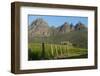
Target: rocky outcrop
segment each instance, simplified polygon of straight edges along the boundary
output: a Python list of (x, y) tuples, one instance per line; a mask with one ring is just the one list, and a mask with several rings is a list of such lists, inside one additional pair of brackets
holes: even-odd
[(83, 24), (80, 22), (78, 22), (75, 27), (75, 30), (83, 30), (88, 28)]

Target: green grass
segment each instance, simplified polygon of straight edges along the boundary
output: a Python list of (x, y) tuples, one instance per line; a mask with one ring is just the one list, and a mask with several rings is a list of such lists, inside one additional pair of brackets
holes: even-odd
[(43, 60), (41, 59), (45, 60), (48, 59), (46, 60), (55, 59), (67, 59), (82, 58), (87, 58), (87, 49), (81, 48), (71, 47), (66, 45), (54, 44), (46, 44), (46, 42), (44, 46), (45, 50), (44, 51), (46, 52), (42, 53), (43, 49), (42, 48), (42, 44), (38, 43), (29, 43), (28, 48), (29, 48), (28, 51), (28, 60)]

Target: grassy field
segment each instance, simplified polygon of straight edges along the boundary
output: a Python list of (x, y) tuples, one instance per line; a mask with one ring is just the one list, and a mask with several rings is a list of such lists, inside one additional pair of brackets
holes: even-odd
[(82, 58), (87, 58), (88, 54), (87, 56), (87, 49), (81, 48), (71, 47), (66, 45), (56, 44), (49, 44), (45, 43), (44, 46), (44, 50), (42, 44), (38, 43), (29, 43), (28, 46), (29, 50), (28, 48), (28, 60), (44, 60), (48, 59), (46, 60), (55, 59), (67, 59)]

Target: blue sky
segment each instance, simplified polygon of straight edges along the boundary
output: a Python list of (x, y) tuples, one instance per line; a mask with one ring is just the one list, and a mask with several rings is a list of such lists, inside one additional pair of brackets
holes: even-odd
[(88, 26), (88, 17), (84, 17), (70, 16), (54, 16), (40, 15), (29, 15), (28, 18), (28, 24), (29, 26), (32, 22), (33, 21), (37, 19), (38, 18), (43, 18), (47, 23), (48, 21), (49, 26), (53, 26), (57, 27), (65, 23), (66, 22), (68, 22), (70, 25), (72, 23), (74, 25), (79, 22), (81, 22), (87, 26)]

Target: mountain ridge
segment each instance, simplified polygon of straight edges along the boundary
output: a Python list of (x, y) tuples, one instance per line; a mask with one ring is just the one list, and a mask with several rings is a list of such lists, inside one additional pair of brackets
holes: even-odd
[[(38, 36), (44, 36), (42, 35), (46, 36), (50, 36), (51, 32), (60, 33), (65, 33), (74, 31), (87, 29), (87, 28), (83, 23), (79, 22), (75, 25), (71, 24), (73, 23), (69, 24), (66, 22), (61, 25), (57, 27), (52, 27), (52, 29), (51, 28), (48, 23), (48, 21), (47, 23), (44, 19), (40, 18), (38, 18), (32, 22), (30, 26), (29, 24), (28, 30), (29, 34), (32, 33), (31, 35)], [(53, 29), (53, 31), (51, 30)]]

